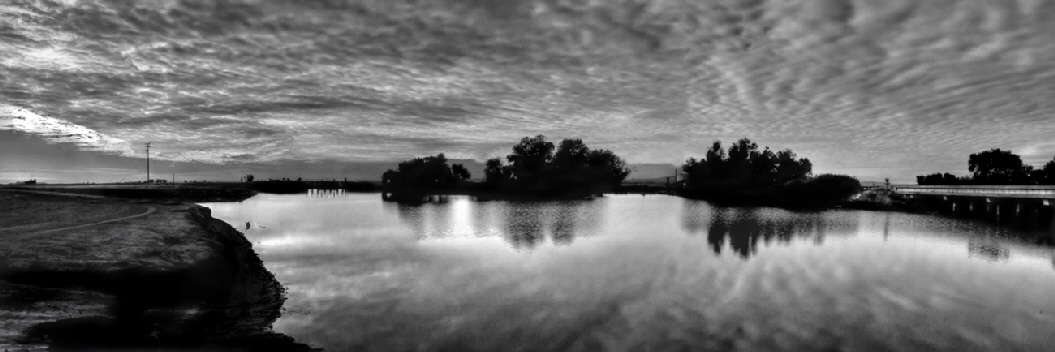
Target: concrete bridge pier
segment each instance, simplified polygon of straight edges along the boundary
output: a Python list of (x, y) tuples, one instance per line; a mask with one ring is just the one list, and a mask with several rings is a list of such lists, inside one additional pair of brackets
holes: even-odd
[(953, 201), (955, 202), (957, 209), (954, 216), (961, 217), (970, 217), (973, 213), (974, 208), (973, 203), (968, 199), (956, 197)]
[(963, 198), (959, 197), (948, 197), (947, 201), (951, 204), (951, 212), (954, 217), (970, 217), (974, 212), (974, 207), (973, 203), (968, 199)]
[(1017, 199), (1002, 199), (996, 198), (991, 200), (993, 207), (993, 217), (997, 224), (1011, 224), (1016, 226), (1020, 223), (1021, 205), (1021, 201)]
[(1010, 201), (1012, 202), (1009, 205), (1009, 214), (1010, 220), (1012, 227), (1019, 228), (1024, 224), (1024, 210), (1023, 201), (1019, 199)]
[(1041, 216), (1038, 218), (1046, 218), (1048, 223), (1047, 236), (1047, 242), (1050, 244), (1055, 244), (1055, 199), (1045, 199), (1042, 204), (1046, 209), (1047, 216)]
[(979, 218), (986, 219), (987, 211), (987, 204), (984, 199), (975, 199), (973, 198), (968, 200), (969, 204), (969, 217), (974, 218)]
[(985, 212), (984, 219), (989, 221), (993, 221), (999, 224), (1000, 220), (999, 214), (1000, 215), (999, 203), (990, 198), (985, 198), (983, 203), (980, 204), (984, 207)]

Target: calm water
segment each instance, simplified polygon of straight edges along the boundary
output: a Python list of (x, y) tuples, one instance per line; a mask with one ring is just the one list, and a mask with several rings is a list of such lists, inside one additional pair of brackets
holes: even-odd
[(477, 202), (456, 195), (447, 201), (412, 207), (382, 202), (379, 194), (350, 194), (331, 198), (296, 195), (260, 195), (241, 203), (207, 203), (214, 215), (242, 229), (247, 220), (254, 226), (246, 233), (267, 265), (289, 289), (286, 311), (274, 328), (306, 343), (332, 351), (441, 351), (609, 350), (614, 351), (797, 350), (1014, 350), (1049, 351), (1055, 348), (1055, 276), (1052, 249), (1006, 239), (999, 229), (968, 221), (895, 213), (852, 211), (799, 213), (767, 208), (718, 208), (703, 202), (666, 196), (612, 195), (599, 200), (539, 203)]

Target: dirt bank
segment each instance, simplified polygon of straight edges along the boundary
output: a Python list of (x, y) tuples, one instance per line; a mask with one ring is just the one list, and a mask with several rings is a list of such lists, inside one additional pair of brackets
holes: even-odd
[(36, 194), (24, 194), (0, 191), (0, 347), (13, 350), (76, 347), (192, 350), (305, 351), (311, 348), (270, 330), (270, 325), (280, 314), (285, 298), (283, 288), (264, 266), (243, 235), (224, 222), (211, 218), (209, 209), (192, 204), (134, 201), (106, 198), (78, 198)]
[(0, 186), (0, 190), (35, 192), (41, 194), (73, 194), (96, 198), (101, 197), (111, 198), (142, 199), (191, 202), (213, 202), (242, 201), (253, 196), (258, 193), (242, 184), (220, 183), (200, 184), (160, 185), (36, 185)]

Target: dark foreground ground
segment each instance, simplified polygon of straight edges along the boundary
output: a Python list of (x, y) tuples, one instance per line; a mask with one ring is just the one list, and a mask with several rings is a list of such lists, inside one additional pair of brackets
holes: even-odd
[(124, 185), (120, 184), (102, 185), (34, 185), (0, 186), (1, 189), (31, 191), (38, 194), (54, 193), (129, 199), (142, 199), (191, 202), (241, 201), (256, 195), (257, 191), (248, 184), (240, 183), (195, 183), (193, 184), (165, 185)]
[(285, 299), (283, 287), (263, 265), (243, 235), (224, 222), (211, 218), (209, 208), (170, 200), (138, 200), (103, 197), (86, 192), (76, 197), (0, 189), (0, 349), (13, 351), (46, 349), (59, 350), (185, 350), (306, 351), (311, 349), (269, 329), (271, 324), (280, 314)]

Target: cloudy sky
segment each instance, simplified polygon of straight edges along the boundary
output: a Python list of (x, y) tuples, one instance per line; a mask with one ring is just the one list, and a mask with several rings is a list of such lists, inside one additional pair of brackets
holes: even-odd
[(940, 171), (966, 172), (967, 154), (996, 147), (1014, 150), (1030, 163), (1041, 164), (1055, 155), (1055, 2), (1048, 0), (382, 0), (218, 0), (168, 1), (9, 0), (0, 2), (0, 135), (4, 139), (0, 183), (31, 174), (46, 178), (79, 169), (75, 177), (112, 177), (140, 167), (144, 142), (152, 142), (151, 156), (171, 172), (251, 169), (295, 173), (314, 168), (341, 170), (443, 152), (450, 157), (481, 160), (506, 153), (520, 137), (542, 133), (552, 139), (579, 137), (592, 147), (610, 148), (633, 163), (676, 163), (700, 154), (713, 141), (746, 137), (776, 149), (789, 148), (813, 161), (816, 171), (908, 182), (917, 174)]

